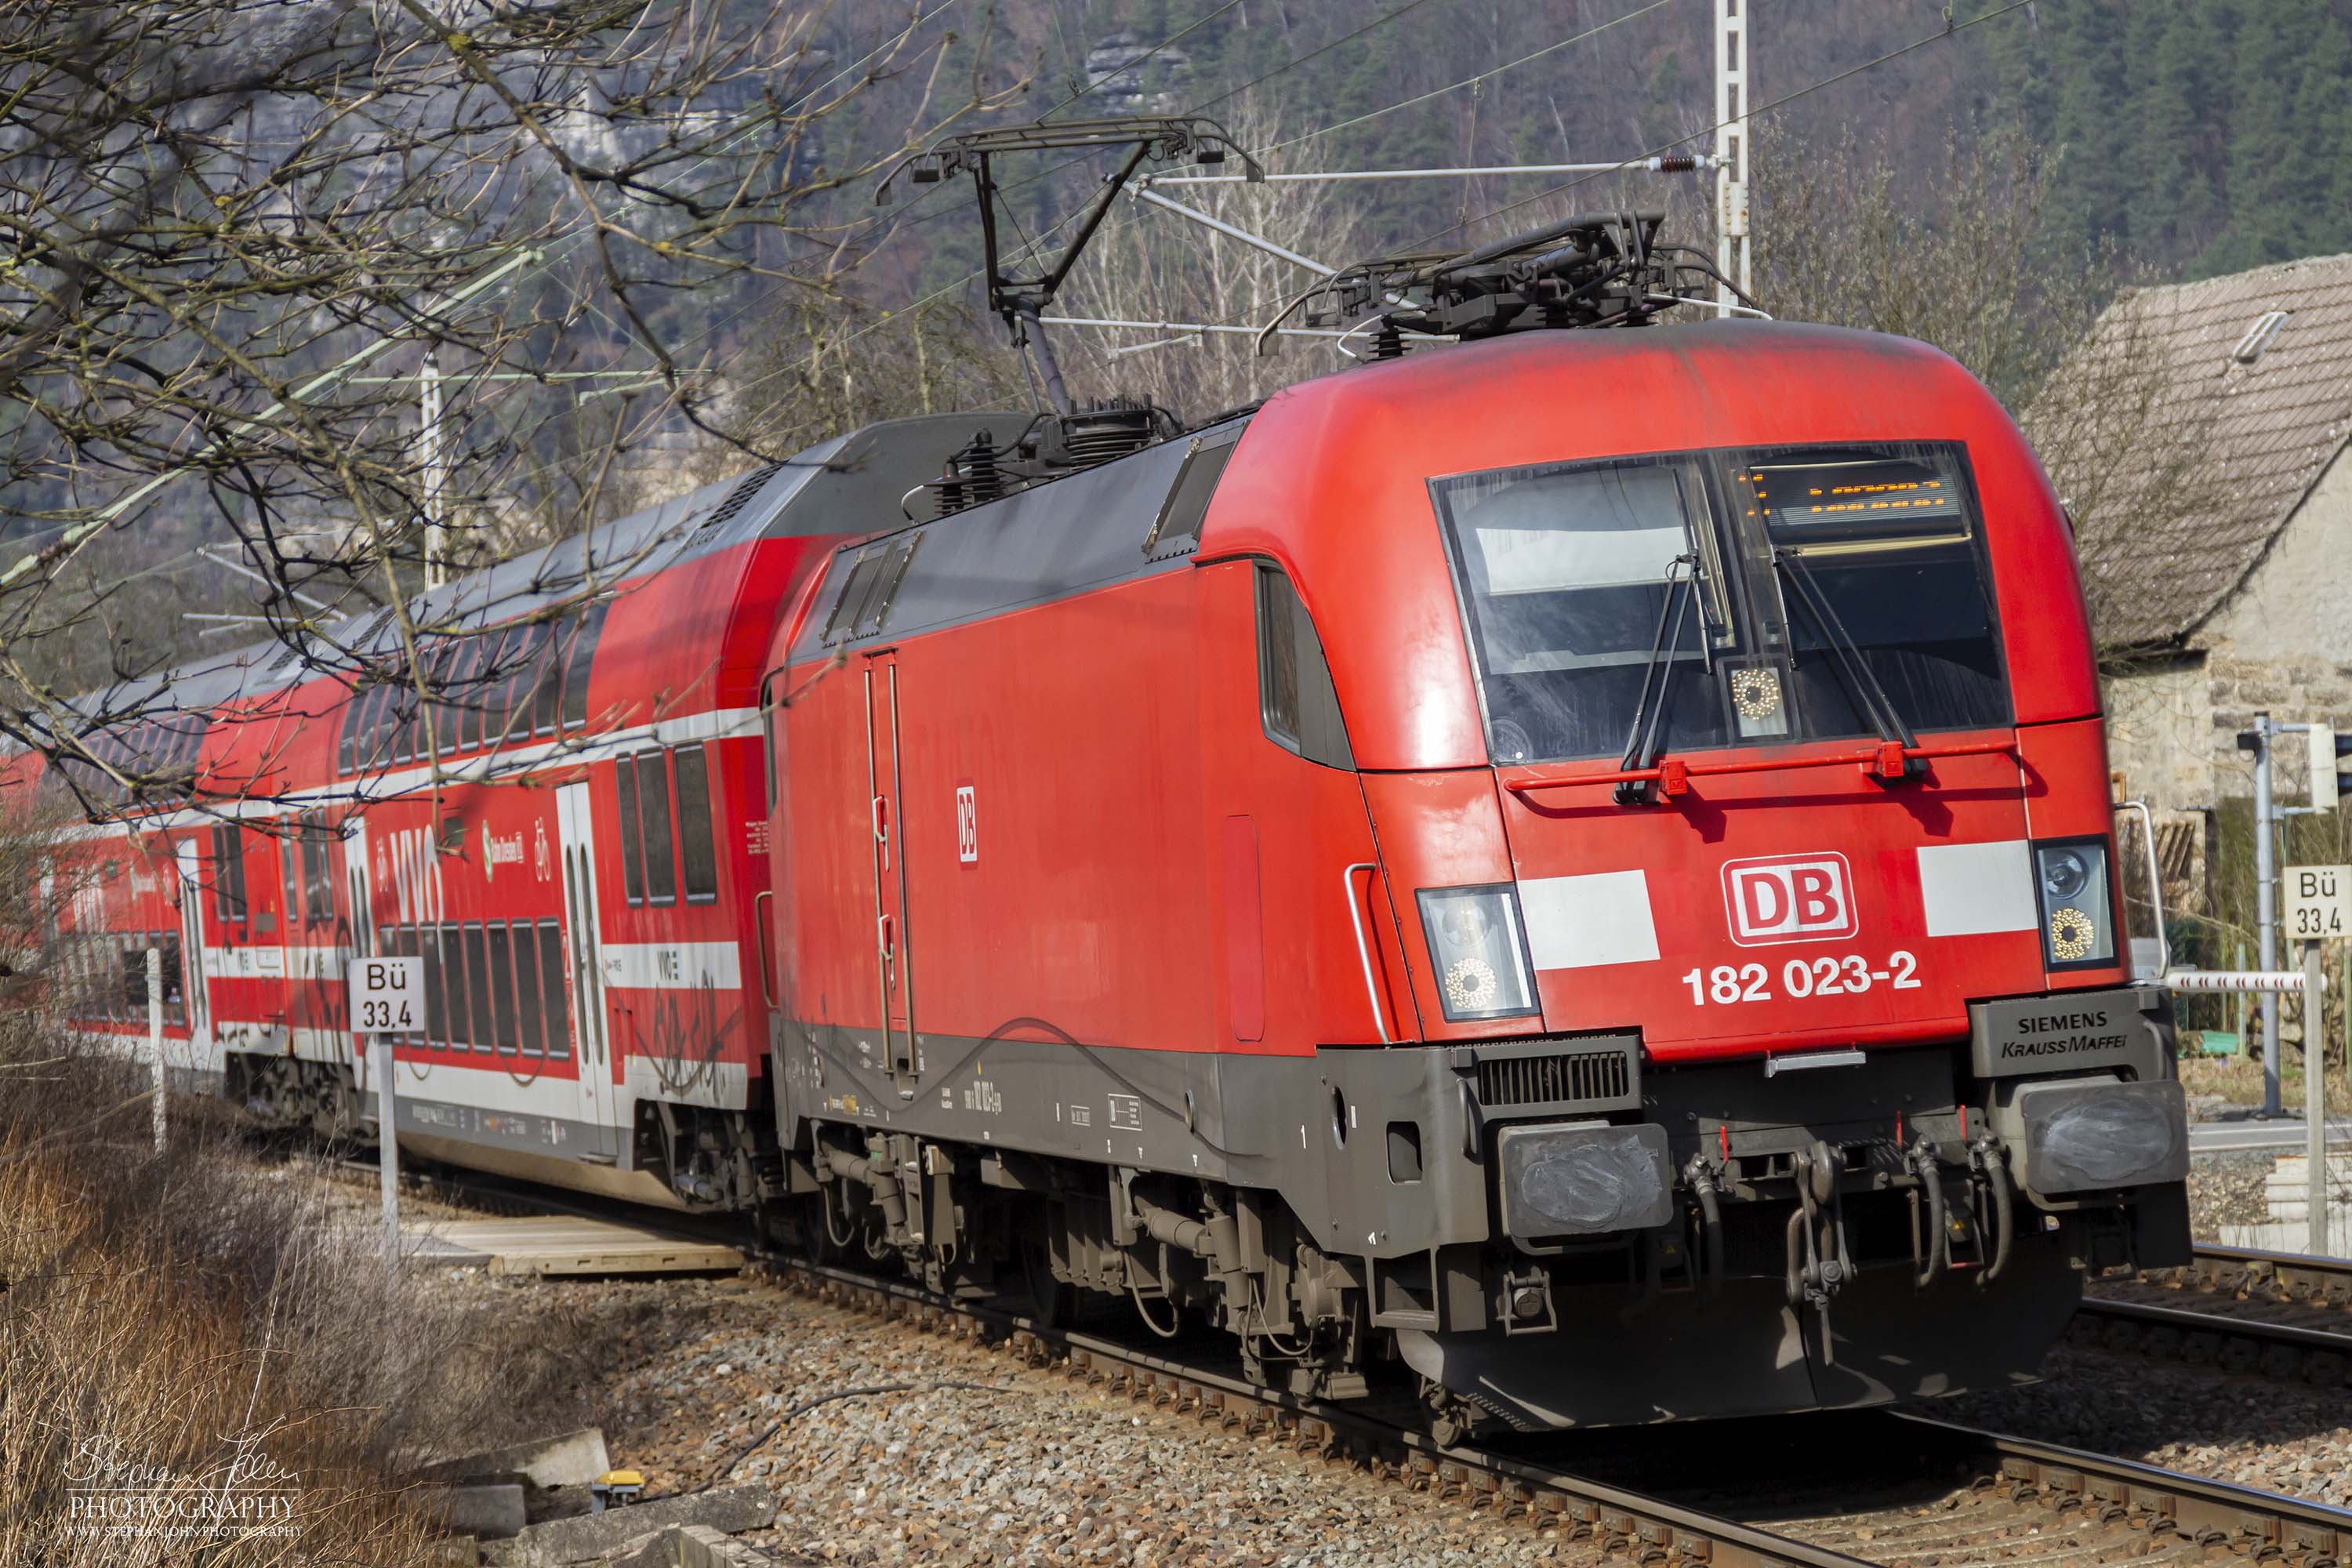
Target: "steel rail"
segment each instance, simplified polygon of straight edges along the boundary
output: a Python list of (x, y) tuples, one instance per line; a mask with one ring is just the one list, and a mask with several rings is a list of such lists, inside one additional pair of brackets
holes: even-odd
[[(1267, 1388), (1094, 1333), (1056, 1328), (1018, 1313), (956, 1300), (911, 1284), (745, 1246), (747, 1268), (835, 1305), (999, 1346), (1036, 1367), (1060, 1362), (1068, 1374), (1155, 1405), (1286, 1437), (1297, 1452), (1380, 1468), (1405, 1486), (1515, 1512), (1642, 1562), (1706, 1563), (1711, 1568), (1857, 1568), (1868, 1560), (1753, 1524), (1520, 1458), (1441, 1444), (1426, 1433), (1369, 1412)], [(1881, 1417), (1945, 1447), (1959, 1448), (2011, 1499), (2097, 1510), (2099, 1515), (2265, 1562), (2287, 1560), (2313, 1568), (2352, 1563), (2352, 1510), (2033, 1439), (2011, 1436), (1907, 1411), (1885, 1410)], [(588, 1212), (563, 1199), (459, 1173), (436, 1182), (444, 1196), (471, 1190), (503, 1205), (535, 1201), (559, 1212)], [(2249, 1263), (2326, 1264), (2329, 1261), (2218, 1248)]]
[(2339, 1388), (2352, 1383), (2352, 1331), (2343, 1332), (2141, 1302), (2086, 1298), (2079, 1309), (2068, 1336), (2096, 1348), (2235, 1372), (2256, 1373), (2282, 1381), (2307, 1383), (2319, 1388)]
[(1469, 1447), (1443, 1446), (1425, 1433), (1351, 1408), (1274, 1390), (1098, 1335), (1048, 1326), (1017, 1314), (947, 1300), (909, 1283), (794, 1258), (762, 1259), (777, 1277), (814, 1281), (820, 1300), (939, 1329), (962, 1322), (975, 1338), (998, 1338), (1034, 1365), (1045, 1365), (1058, 1350), (1070, 1373), (1151, 1402), (1258, 1430), (1277, 1428), (1300, 1453), (1390, 1466), (1409, 1484), (1517, 1508), (1647, 1562), (1665, 1558), (1706, 1563), (1716, 1568), (1857, 1568), (1864, 1560), (1738, 1521), (1536, 1463)]
[(2352, 1510), (2130, 1460), (1991, 1432), (1900, 1410), (1888, 1417), (1975, 1447), (1997, 1461), (1999, 1478), (2015, 1491), (2034, 1491), (2061, 1503), (2070, 1500), (2164, 1525), (2207, 1548), (2226, 1548), (2263, 1562), (2282, 1555), (2315, 1565), (2352, 1560)]
[(2352, 1259), (2213, 1245), (2199, 1244), (2195, 1248), (2195, 1261), (2185, 1269), (2161, 1271), (2200, 1289), (2230, 1290), (2266, 1287), (2294, 1301), (2352, 1307)]

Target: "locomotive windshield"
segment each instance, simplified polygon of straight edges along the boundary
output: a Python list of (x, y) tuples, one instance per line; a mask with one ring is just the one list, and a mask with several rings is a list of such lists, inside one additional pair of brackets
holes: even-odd
[(2000, 726), (2010, 715), (1966, 457), (1948, 443), (1680, 454), (1505, 470), (1433, 481), (1479, 670), (1492, 757), (1498, 763), (1567, 760), (1626, 752), (1636, 726), (1654, 726), (1662, 751), (1876, 734), (1870, 684), (1913, 731)]

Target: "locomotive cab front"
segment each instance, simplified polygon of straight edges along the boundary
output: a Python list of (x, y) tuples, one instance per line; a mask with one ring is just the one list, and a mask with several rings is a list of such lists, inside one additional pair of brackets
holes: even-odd
[[(1364, 371), (1312, 426), (1276, 399), (1252, 429), (1208, 531), (1282, 558), (1321, 630), (1376, 836), (1394, 940), (1364, 944), (1371, 1004), (1444, 1058), (1419, 1077), (1387, 1067), (1366, 1115), (1413, 1130), (1421, 1159), (1460, 1162), (1451, 1186), (1486, 1205), (1416, 1226), (1380, 1157), (1358, 1163), (1366, 1235), (1427, 1237), (1367, 1260), (1370, 1302), (1449, 1421), (1538, 1426), (1857, 1404), (1988, 1386), (2028, 1374), (2071, 1315), (2084, 1271), (2187, 1261), (2187, 1129), (2165, 992), (2132, 982), (2088, 637), (2061, 512), (2014, 426), (1965, 372), (1922, 345), (1824, 330), (1713, 324), (1633, 333), (1548, 334), (1433, 360), (1410, 390), (1419, 423), (1407, 438), (1404, 369)], [(1280, 475), (1244, 465), (1277, 428), (1321, 458)]]

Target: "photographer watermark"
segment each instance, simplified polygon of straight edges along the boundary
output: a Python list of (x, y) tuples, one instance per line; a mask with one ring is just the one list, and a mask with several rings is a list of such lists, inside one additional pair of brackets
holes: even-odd
[(254, 1435), (228, 1440), (223, 1463), (201, 1472), (182, 1471), (137, 1458), (114, 1438), (86, 1438), (68, 1465), (66, 1476), (68, 1526), (72, 1534), (110, 1539), (153, 1539), (184, 1543), (225, 1538), (293, 1537), (299, 1496), (299, 1475), (272, 1459)]

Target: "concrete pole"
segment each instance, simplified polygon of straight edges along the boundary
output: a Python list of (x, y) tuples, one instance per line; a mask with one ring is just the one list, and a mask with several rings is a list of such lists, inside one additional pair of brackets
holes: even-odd
[(396, 1065), (392, 1037), (386, 1033), (368, 1036), (371, 1054), (376, 1058), (379, 1097), (378, 1118), (381, 1197), (383, 1221), (386, 1268), (396, 1268), (400, 1259), (400, 1232), (398, 1212), (398, 1160), (396, 1145)]
[[(1715, 33), (1717, 47), (1717, 123), (1714, 150), (1717, 161), (1717, 269), (1725, 279), (1752, 294), (1752, 257), (1748, 205), (1749, 153), (1748, 29), (1750, 0), (1715, 0)], [(1718, 284), (1717, 303), (1727, 307), (1738, 302), (1729, 287)]]
[(2326, 991), (2322, 960), (2323, 943), (2315, 941), (2303, 943), (2305, 1094), (2309, 1168), (2307, 1252), (2323, 1256), (2329, 1252), (2326, 1169), (2327, 1140), (2325, 1098), (2325, 1008)]
[[(2273, 724), (2269, 713), (2254, 715), (2254, 733), (2256, 737), (2254, 825), (2257, 884), (2259, 967), (2264, 973), (2275, 971), (2278, 965), (2276, 919), (2276, 873), (2273, 836), (2276, 813), (2273, 790), (2272, 749)], [(2262, 993), (2263, 1098), (2262, 1116), (2273, 1119), (2281, 1115), (2278, 994), (2273, 990)]]
[(163, 990), (161, 949), (152, 944), (145, 950), (145, 972), (147, 987), (149, 1046), (153, 1076), (152, 1133), (154, 1150), (159, 1156), (164, 1152), (167, 1142), (166, 1071), (163, 1042)]

